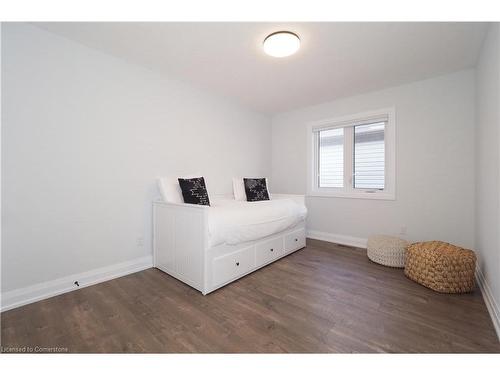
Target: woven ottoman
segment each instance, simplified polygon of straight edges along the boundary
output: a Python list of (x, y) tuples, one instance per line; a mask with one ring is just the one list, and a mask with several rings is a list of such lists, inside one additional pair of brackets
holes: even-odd
[(405, 268), (404, 272), (407, 277), (420, 284), (441, 293), (464, 293), (472, 291), (474, 287), (474, 279), (476, 259), (475, 253), (471, 250), (461, 248), (445, 242), (437, 241), (431, 241), (429, 242), (421, 242), (410, 245), (407, 250)]
[(376, 235), (369, 237), (367, 245), (367, 255), (369, 259), (376, 263), (391, 267), (403, 268), (405, 265), (405, 255), (408, 242), (402, 239), (396, 237), (384, 235)]

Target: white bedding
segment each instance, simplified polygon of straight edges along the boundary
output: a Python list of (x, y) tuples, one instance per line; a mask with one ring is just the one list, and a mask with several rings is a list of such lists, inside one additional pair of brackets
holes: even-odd
[(230, 245), (255, 240), (280, 232), (295, 225), (306, 218), (307, 212), (306, 207), (292, 199), (274, 199), (267, 201), (250, 202), (227, 199), (219, 199), (213, 202), (208, 212), (209, 242), (210, 247), (216, 246), (225, 243)]

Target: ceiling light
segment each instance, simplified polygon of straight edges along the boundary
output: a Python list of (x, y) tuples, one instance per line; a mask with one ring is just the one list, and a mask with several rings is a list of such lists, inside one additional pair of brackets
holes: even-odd
[(293, 54), (299, 49), (300, 45), (300, 41), (299, 37), (295, 34), (291, 32), (287, 31), (281, 31), (270, 34), (266, 37), (263, 43), (263, 47), (266, 54), (275, 57), (284, 57), (289, 56)]

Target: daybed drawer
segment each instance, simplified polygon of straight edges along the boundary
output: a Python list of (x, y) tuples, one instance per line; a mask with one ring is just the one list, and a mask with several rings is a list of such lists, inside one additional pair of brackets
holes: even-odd
[(261, 242), (256, 244), (256, 261), (257, 265), (261, 265), (269, 262), (278, 257), (282, 253), (283, 249), (283, 239), (281, 236)]
[(285, 235), (285, 252), (289, 252), (305, 247), (306, 241), (305, 233), (305, 229), (301, 229), (294, 231), (289, 234)]
[(255, 266), (255, 250), (254, 246), (250, 246), (250, 247), (225, 255), (218, 257), (213, 260), (213, 265), (212, 269), (213, 273), (213, 282), (214, 286), (220, 285), (240, 276), (252, 270)]

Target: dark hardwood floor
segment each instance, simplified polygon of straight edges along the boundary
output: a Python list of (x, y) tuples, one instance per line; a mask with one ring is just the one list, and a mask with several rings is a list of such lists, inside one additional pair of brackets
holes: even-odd
[(156, 269), (151, 269), (18, 308), (1, 314), (1, 344), (4, 350), (15, 347), (67, 348), (68, 352), (274, 352), (438, 352), (500, 352), (500, 345), (479, 290), (463, 295), (438, 294), (405, 278), (403, 270), (384, 267), (368, 261), (365, 251), (309, 239), (306, 248), (245, 277), (207, 296), (200, 293)]

